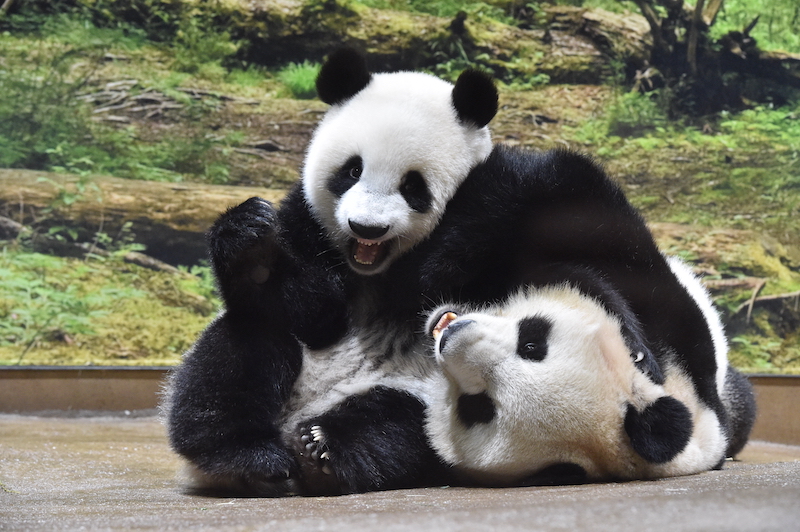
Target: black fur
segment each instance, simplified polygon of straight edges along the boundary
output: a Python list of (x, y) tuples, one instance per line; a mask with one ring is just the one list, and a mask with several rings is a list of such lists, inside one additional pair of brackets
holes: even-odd
[(259, 483), (280, 478), (297, 469), (292, 453), (282, 444), (276, 421), (300, 370), (302, 357), (300, 342), (319, 349), (338, 340), (346, 332), (348, 317), (346, 278), (351, 274), (332, 250), (318, 224), (312, 218), (299, 187), (289, 194), (277, 213), (265, 199), (253, 198), (221, 215), (208, 234), (211, 261), (225, 305), (225, 312), (207, 328), (173, 374), (167, 414), (168, 435), (173, 449), (206, 473), (236, 477), (245, 490), (262, 494)]
[(739, 454), (746, 444), (756, 418), (756, 404), (752, 386), (748, 379), (734, 368), (729, 367), (726, 375), (725, 392), (723, 401), (728, 411), (731, 422), (728, 445), (726, 457), (734, 457)]
[(230, 316), (223, 316), (211, 324), (204, 332), (194, 351), (174, 373), (172, 383), (172, 408), (168, 411), (167, 424), (172, 448), (208, 474), (229, 476), (236, 479), (237, 488), (246, 493), (268, 496), (279, 494), (281, 486), (298, 468), (294, 456), (282, 443), (281, 435), (274, 422), (299, 370), (300, 353), (297, 341), (288, 334), (278, 334), (273, 330), (267, 335), (256, 329), (240, 335), (235, 322)]
[(534, 153), (497, 145), (487, 161), (474, 169), (449, 204), (440, 225), (419, 252), (421, 289), (434, 300), (440, 297), (477, 303), (502, 300), (522, 284), (543, 285), (563, 281), (585, 284), (584, 268), (600, 274), (602, 283), (608, 283), (628, 304), (642, 328), (624, 330), (623, 334), (633, 354), (642, 351), (654, 381), (664, 381), (649, 345), (670, 348), (692, 378), (702, 401), (716, 411), (725, 425), (726, 416), (715, 386), (716, 365), (713, 342), (700, 308), (671, 271), (642, 218), (626, 199), (620, 188), (588, 157), (565, 151)]
[[(713, 346), (699, 309), (669, 270), (644, 223), (616, 185), (588, 158), (561, 151), (537, 154), (497, 146), (486, 162), (474, 169), (447, 208), (445, 216), (430, 239), (400, 259), (383, 274), (365, 278), (352, 272), (312, 215), (298, 184), (276, 210), (264, 200), (252, 199), (222, 215), (209, 233), (210, 258), (225, 304), (225, 313), (209, 326), (172, 377), (167, 417), (171, 446), (206, 473), (231, 476), (249, 493), (269, 495), (282, 492), (287, 473), (308, 493), (342, 493), (446, 481), (447, 476), (424, 437), (424, 405), (406, 392), (381, 387), (351, 398), (324, 415), (298, 427), (298, 442), (312, 426), (322, 427), (329, 464), (303, 455), (306, 443), (281, 443), (276, 422), (301, 366), (301, 343), (318, 350), (339, 341), (351, 324), (350, 310), (357, 294), (371, 294), (372, 323), (391, 323), (421, 331), (420, 312), (445, 299), (478, 303), (497, 302), (525, 283), (541, 285), (567, 280), (590, 292), (607, 294), (606, 287), (615, 287), (602, 303), (626, 322), (625, 339), (632, 351), (646, 354), (641, 366), (657, 382), (664, 379), (648, 345), (671, 349), (694, 381), (702, 400), (727, 419), (714, 385)], [(371, 81), (363, 59), (350, 50), (332, 53), (317, 79), (321, 100), (336, 105), (355, 95)], [(453, 94), (453, 105), (462, 121), (475, 126), (485, 125), (497, 111), (497, 93), (490, 78), (475, 72), (462, 75)], [(361, 161), (351, 160), (327, 187), (341, 195), (357, 180)], [(411, 208), (425, 209), (428, 200), (415, 176), (405, 194)], [(319, 451), (322, 443), (316, 442), (310, 452)]]
[(457, 403), (457, 414), (460, 421), (468, 428), (476, 424), (483, 424), (491, 422), (494, 418), (496, 414), (496, 408), (491, 398), (485, 393), (477, 394), (463, 394), (459, 396)]
[(477, 70), (465, 70), (457, 80), (452, 95), (452, 102), (460, 122), (479, 128), (487, 125), (496, 114), (498, 107), (498, 94), (493, 80), (489, 75)]
[(362, 90), (368, 85), (372, 78), (363, 55), (350, 48), (341, 48), (331, 54), (323, 64), (316, 81), (317, 94), (322, 101), (330, 105), (336, 105), (342, 103)]
[(363, 170), (363, 159), (359, 156), (353, 156), (341, 167), (327, 183), (327, 189), (338, 198), (345, 194), (351, 187), (357, 183)]
[[(330, 474), (323, 471), (319, 459), (301, 460), (302, 474), (300, 478), (303, 493), (317, 495), (361, 492), (419, 486), (440, 482), (448, 477), (447, 467), (442, 463), (427, 443), (424, 428), (424, 416), (425, 406), (418, 398), (399, 390), (378, 386), (361, 395), (352, 396), (322, 416), (309, 420), (305, 425), (319, 427), (324, 434), (324, 448), (329, 454), (327, 465), (331, 470)], [(295, 444), (299, 454), (304, 453), (306, 445), (301, 438)], [(298, 435), (308, 432), (300, 428)]]
[(648, 406), (641, 412), (637, 411), (632, 405), (628, 405), (624, 425), (626, 433), (629, 437), (632, 447), (641, 457), (650, 462), (659, 464), (668, 462), (680, 453), (686, 447), (692, 434), (693, 426), (691, 414), (684, 404), (670, 396), (663, 396)]
[(424, 213), (428, 211), (432, 205), (433, 197), (425, 180), (420, 172), (416, 171), (410, 171), (405, 175), (400, 187), (400, 192), (403, 197), (411, 208), (417, 212)]
[(540, 317), (530, 317), (521, 320), (518, 324), (518, 335), (517, 354), (522, 358), (533, 361), (543, 361), (547, 355), (548, 349), (547, 341), (552, 325), (550, 321)]

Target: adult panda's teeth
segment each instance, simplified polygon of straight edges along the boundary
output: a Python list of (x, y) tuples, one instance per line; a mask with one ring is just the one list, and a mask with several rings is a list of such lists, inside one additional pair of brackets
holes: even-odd
[(454, 321), (458, 318), (457, 314), (451, 311), (447, 311), (439, 319), (437, 323), (434, 327), (432, 331), (432, 335), (434, 339), (438, 339), (441, 335), (444, 330)]

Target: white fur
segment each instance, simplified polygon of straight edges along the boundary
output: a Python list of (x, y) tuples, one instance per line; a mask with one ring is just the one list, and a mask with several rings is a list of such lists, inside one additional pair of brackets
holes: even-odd
[[(446, 205), (470, 170), (490, 154), (491, 142), (489, 130), (460, 123), (451, 101), (452, 85), (433, 76), (411, 72), (375, 74), (367, 87), (345, 102), (331, 107), (319, 125), (308, 148), (303, 173), (304, 193), (314, 214), (343, 253), (348, 256), (352, 234), (349, 225), (350, 220), (365, 226), (390, 226), (389, 232), (378, 241), (394, 241), (390, 257), (380, 268), (368, 273), (383, 271), (397, 257), (428, 236), (440, 220)], [(399, 191), (400, 182), (409, 171), (420, 171), (428, 186), (433, 200), (432, 208), (426, 213), (413, 212)], [(364, 166), (360, 180), (339, 199), (326, 188), (329, 180), (352, 156), (362, 157)]]
[[(444, 384), (436, 389), (426, 426), (433, 446), (442, 457), (471, 479), (483, 483), (512, 484), (553, 464), (568, 463), (580, 465), (591, 479), (616, 478), (649, 478), (689, 474), (709, 469), (723, 457), (726, 442), (716, 415), (699, 401), (689, 378), (675, 366), (667, 365), (665, 386), (657, 385), (637, 369), (621, 335), (620, 323), (594, 300), (565, 285), (539, 289), (527, 288), (500, 305), (466, 313), (457, 319), (475, 321), (450, 335), (443, 353), (437, 348), (437, 358), (445, 376)], [(656, 465), (643, 459), (632, 448), (623, 426), (628, 403), (640, 410), (666, 394), (684, 403), (692, 414), (695, 430), (686, 448), (670, 462)], [(548, 339), (548, 355), (541, 361), (525, 360), (517, 355), (517, 324), (523, 317), (544, 317), (553, 324)], [(477, 423), (468, 428), (458, 419), (456, 403), (460, 395), (484, 392), (493, 400), (497, 412), (489, 423)]]
[(721, 393), (724, 388), (728, 363), (728, 345), (723, 326), (718, 313), (707, 290), (686, 263), (677, 257), (666, 256), (669, 266), (681, 284), (693, 298), (702, 312), (710, 330), (715, 350), (715, 355), (717, 366), (717, 372), (716, 376), (717, 388)]

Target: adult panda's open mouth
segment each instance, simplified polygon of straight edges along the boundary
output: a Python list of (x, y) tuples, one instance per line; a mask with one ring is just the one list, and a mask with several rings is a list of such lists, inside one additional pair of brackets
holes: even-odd
[(438, 339), (446, 328), (459, 317), (453, 310), (444, 310), (439, 313), (436, 318), (435, 318), (430, 321), (431, 327), (428, 332), (432, 335), (434, 339)]
[(378, 241), (358, 239), (353, 239), (351, 246), (351, 258), (357, 270), (368, 273), (374, 272), (380, 269), (388, 257), (393, 240), (382, 241)]

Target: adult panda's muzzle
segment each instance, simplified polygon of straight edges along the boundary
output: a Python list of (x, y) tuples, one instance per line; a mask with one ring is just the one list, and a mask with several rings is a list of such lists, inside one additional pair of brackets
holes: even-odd
[(475, 321), (470, 319), (459, 319), (457, 314), (453, 311), (448, 310), (441, 313), (438, 320), (433, 321), (434, 325), (430, 333), (437, 342), (437, 353), (442, 354), (449, 339), (460, 330), (475, 323)]

